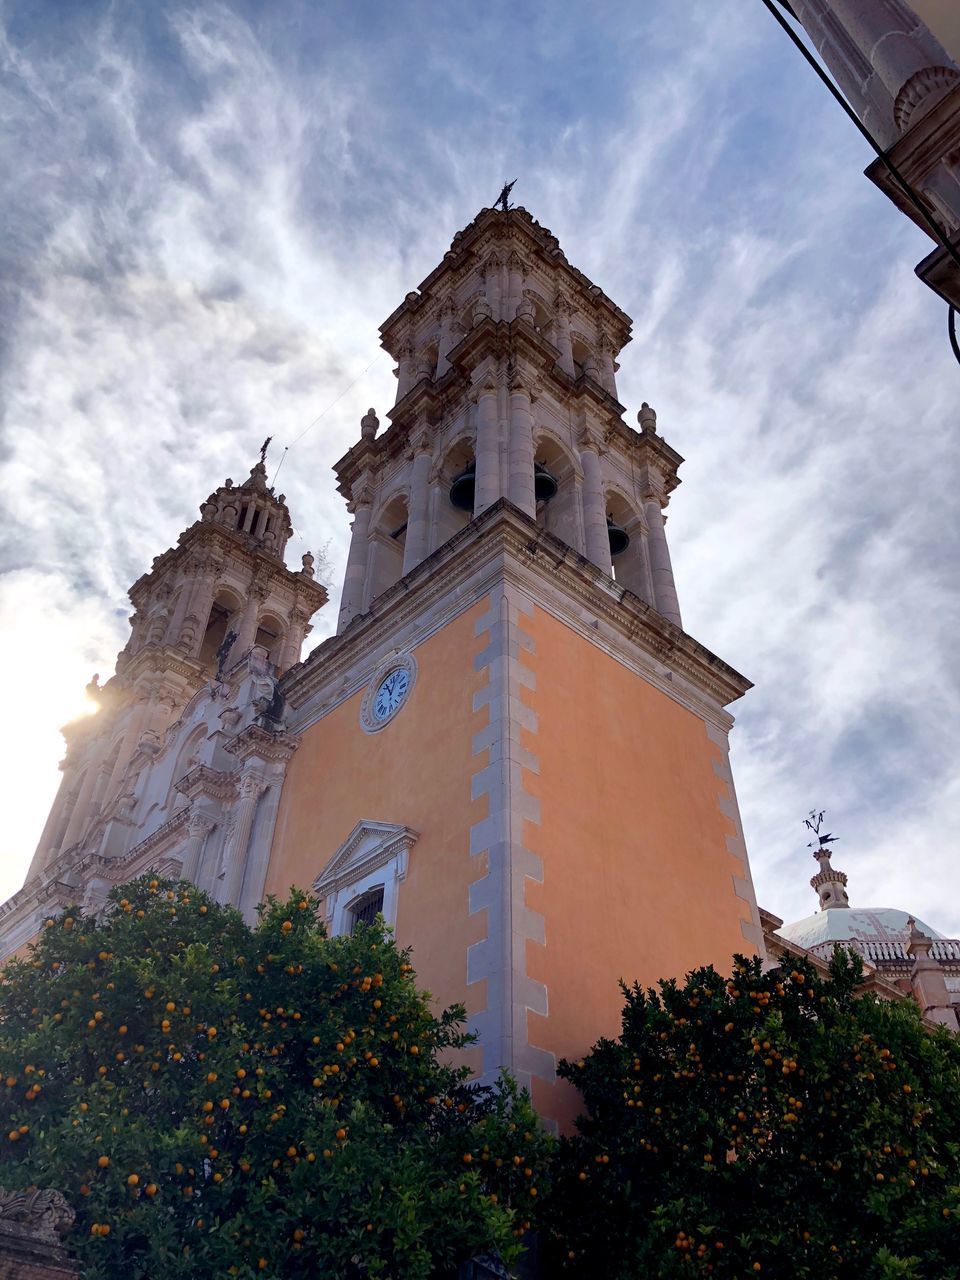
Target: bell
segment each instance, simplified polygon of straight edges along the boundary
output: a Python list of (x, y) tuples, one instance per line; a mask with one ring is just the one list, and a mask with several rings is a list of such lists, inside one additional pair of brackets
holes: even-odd
[(611, 556), (615, 557), (623, 553), (629, 545), (630, 539), (626, 531), (614, 522), (612, 518), (608, 513), (607, 520), (607, 530)]
[(558, 490), (558, 485), (556, 479), (542, 463), (536, 463), (534, 470), (535, 499), (537, 503), (550, 501), (556, 494)]
[(462, 472), (452, 481), (449, 493), (450, 501), (454, 507), (472, 513), (474, 508), (475, 488), (475, 477), (476, 463), (472, 461), (467, 464)]

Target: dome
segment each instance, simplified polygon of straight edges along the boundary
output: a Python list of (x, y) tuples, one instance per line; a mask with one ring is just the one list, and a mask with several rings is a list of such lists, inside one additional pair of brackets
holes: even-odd
[(858, 949), (857, 944), (880, 943), (906, 945), (910, 934), (909, 921), (913, 918), (918, 929), (932, 939), (939, 939), (944, 936), (906, 911), (892, 908), (834, 908), (825, 909), (793, 923), (785, 924), (775, 931), (776, 936), (828, 958), (835, 944), (851, 945)]
[[(774, 935), (816, 954), (823, 959), (830, 959), (836, 944), (848, 946), (866, 956), (904, 957), (911, 938), (911, 924), (921, 933), (936, 941), (943, 936), (906, 911), (892, 908), (854, 908), (849, 905), (846, 874), (830, 865), (832, 836), (823, 836), (813, 853), (819, 869), (810, 882), (819, 899), (821, 910), (800, 920), (779, 926)], [(810, 828), (819, 834), (818, 826)]]

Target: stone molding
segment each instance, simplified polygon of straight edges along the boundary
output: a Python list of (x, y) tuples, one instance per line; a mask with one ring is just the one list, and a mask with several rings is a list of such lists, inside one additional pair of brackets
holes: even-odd
[(534, 1077), (553, 1084), (556, 1073), (555, 1055), (530, 1044), (527, 1013), (549, 1015), (548, 988), (527, 976), (527, 942), (545, 943), (544, 917), (526, 905), (526, 881), (543, 882), (543, 861), (524, 844), (524, 827), (540, 824), (539, 802), (524, 789), (524, 774), (539, 772), (539, 759), (520, 739), (534, 740), (537, 730), (537, 713), (522, 699), (522, 690), (535, 691), (536, 679), (532, 668), (521, 661), (521, 652), (534, 650), (534, 640), (523, 628), (523, 619), (533, 613), (533, 604), (514, 587), (504, 583), (490, 595), (490, 608), (475, 624), (474, 634), (487, 642), (474, 661), (474, 670), (487, 673), (487, 683), (474, 695), (473, 712), (487, 720), (472, 738), (473, 755), (483, 760), (471, 781), (471, 799), (487, 797), (488, 814), (471, 827), (469, 849), (480, 874), (469, 884), (469, 914), (486, 913), (487, 937), (467, 946), (467, 984), (485, 983), (486, 1005), (471, 1018), (471, 1028), (478, 1033), (482, 1056), (481, 1082), (492, 1085), (503, 1068), (509, 1070), (523, 1087), (531, 1088)]

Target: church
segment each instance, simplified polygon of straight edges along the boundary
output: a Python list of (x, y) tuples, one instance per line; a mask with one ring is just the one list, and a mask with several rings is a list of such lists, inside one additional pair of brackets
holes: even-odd
[(930, 1020), (956, 1027), (960, 995), (960, 946), (898, 912), (853, 910), (826, 848), (817, 849), (819, 914), (790, 926), (757, 907), (729, 760), (730, 707), (751, 683), (683, 630), (664, 517), (682, 464), (646, 403), (631, 428), (617, 394), (618, 356), (631, 338), (631, 318), (568, 260), (553, 234), (505, 199), (456, 234), (441, 262), (381, 325), (381, 343), (395, 363), (397, 394), (384, 426), (371, 408), (335, 472), (353, 522), (336, 633), (299, 660), (312, 619), (328, 600), (308, 553), (294, 570), (283, 559), (293, 525), (284, 499), (268, 484), (264, 452), (241, 484), (228, 479), (200, 504), (200, 518), (131, 586), (131, 633), (110, 681), (90, 686), (99, 712), (67, 726), (62, 782), (22, 889), (0, 908), (0, 957), (26, 946), (49, 914), (74, 902), (96, 911), (111, 888), (151, 869), (188, 879), (253, 921), (259, 903), (296, 885), (316, 892), (329, 931), (340, 934), (381, 913), (439, 1006), (462, 1003), (478, 1040), (467, 1061), (481, 1081), (511, 1070), (548, 1122), (570, 1124), (577, 1095), (556, 1077), (556, 1063), (619, 1031), (622, 979), (647, 984), (710, 963), (725, 971), (736, 952), (828, 958), (836, 940), (860, 950), (877, 995), (916, 998)]
[(0, 909), (0, 954), (23, 947), (50, 912), (73, 901), (95, 910), (111, 888), (151, 868), (188, 878), (253, 920), (258, 903), (295, 885), (316, 890), (333, 933), (379, 912), (413, 953), (419, 979), (441, 1005), (462, 1001), (479, 1039), (469, 1063), (482, 1080), (511, 1069), (548, 1119), (568, 1120), (575, 1102), (554, 1066), (619, 1027), (620, 977), (648, 982), (764, 946), (728, 758), (729, 708), (751, 685), (683, 630), (663, 517), (682, 463), (645, 403), (633, 429), (617, 396), (617, 357), (630, 338), (630, 317), (568, 260), (554, 236), (521, 208), (486, 209), (456, 236), (440, 263), (382, 324), (381, 342), (396, 364), (397, 394), (384, 426), (371, 409), (335, 472), (353, 521), (336, 634), (299, 661), (311, 619), (327, 600), (309, 554), (295, 571), (283, 559), (292, 524), (284, 498), (269, 487), (263, 456), (241, 484), (228, 479), (200, 505), (200, 518), (131, 586), (131, 632), (112, 679), (92, 689), (100, 711), (69, 726), (62, 782), (22, 890)]

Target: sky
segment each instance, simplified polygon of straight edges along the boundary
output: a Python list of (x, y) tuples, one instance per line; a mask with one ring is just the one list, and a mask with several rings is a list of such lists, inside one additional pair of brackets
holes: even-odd
[(863, 176), (869, 150), (758, 0), (604, 0), (593, 6), (532, 0), (176, 3), (0, 0), (0, 494), (0, 658), (6, 677), (0, 901), (20, 886), (58, 782), (62, 724), (89, 709), (83, 689), (95, 670), (105, 680), (127, 635), (127, 588), (197, 515), (198, 503), (228, 475), (242, 480), (268, 434), (296, 527), (287, 560), (326, 547), (332, 600), (316, 619), (308, 649), (333, 631), (350, 527), (330, 466), (357, 437), (365, 408), (389, 409), (396, 385), (376, 329), (508, 179), (518, 179), (512, 198), (557, 235), (568, 257), (635, 319), (617, 383), (631, 423), (643, 399), (657, 408), (659, 432), (685, 457), (667, 526), (686, 630), (756, 684), (734, 711), (732, 759), (759, 903), (789, 921), (815, 910), (805, 814), (824, 807), (853, 905), (903, 907), (949, 937), (960, 936), (960, 872), (954, 850), (960, 812), (960, 737), (957, 449), (959, 370), (948, 349), (945, 308), (912, 274), (931, 244)]

